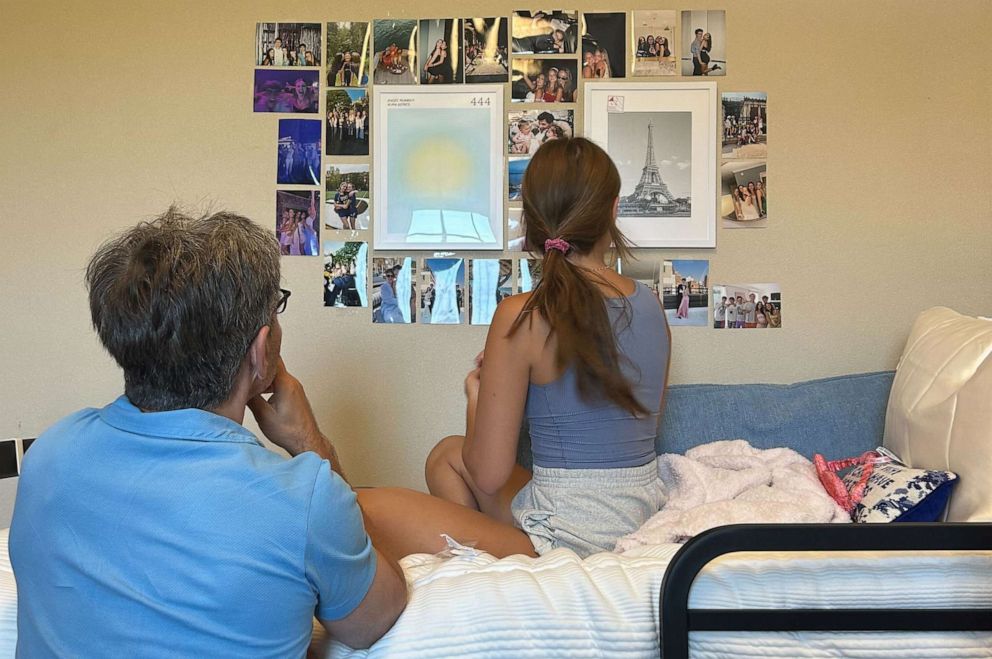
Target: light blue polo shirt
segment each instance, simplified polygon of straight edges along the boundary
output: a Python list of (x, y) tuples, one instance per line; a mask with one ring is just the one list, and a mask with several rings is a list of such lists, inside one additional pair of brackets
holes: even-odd
[(8, 545), (18, 588), (18, 657), (279, 657), (303, 657), (311, 637), (312, 616), (333, 621), (351, 613), (367, 594), (376, 569), (375, 555), (352, 490), (314, 452), (287, 459), (264, 448), (250, 431), (228, 419), (196, 408), (144, 414), (123, 396), (103, 409), (86, 409), (61, 420), (35, 441), (23, 464)]

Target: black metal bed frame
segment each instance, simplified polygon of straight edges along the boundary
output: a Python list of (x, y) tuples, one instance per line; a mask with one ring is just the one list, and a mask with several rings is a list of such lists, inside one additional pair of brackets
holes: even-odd
[(666, 659), (689, 659), (689, 631), (992, 631), (992, 608), (944, 609), (901, 608), (829, 609), (688, 609), (688, 599), (692, 584), (700, 571), (713, 559), (728, 553), (746, 551), (857, 551), (992, 550), (992, 523), (895, 523), (891, 524), (739, 524), (713, 528), (691, 539), (674, 556), (665, 574), (660, 597), (661, 658)]

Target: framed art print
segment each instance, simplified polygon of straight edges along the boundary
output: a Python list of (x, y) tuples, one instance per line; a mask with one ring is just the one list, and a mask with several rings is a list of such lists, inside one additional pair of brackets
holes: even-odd
[(592, 82), (585, 85), (585, 135), (607, 150), (619, 170), (621, 182), (618, 222), (621, 229), (636, 247), (711, 248), (716, 244), (717, 109), (717, 85), (713, 82)]
[(373, 149), (374, 249), (379, 250), (503, 250), (504, 160), (492, 155), (505, 152), (503, 87), (499, 85), (424, 86), (387, 86), (374, 88), (373, 106), (374, 120)]

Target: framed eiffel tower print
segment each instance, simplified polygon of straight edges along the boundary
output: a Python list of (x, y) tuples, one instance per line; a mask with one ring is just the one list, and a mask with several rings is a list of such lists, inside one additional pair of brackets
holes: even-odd
[(584, 135), (605, 148), (612, 157), (620, 173), (621, 183), (618, 222), (622, 231), (638, 247), (711, 248), (716, 246), (717, 118), (717, 85), (713, 82), (597, 82), (585, 84)]

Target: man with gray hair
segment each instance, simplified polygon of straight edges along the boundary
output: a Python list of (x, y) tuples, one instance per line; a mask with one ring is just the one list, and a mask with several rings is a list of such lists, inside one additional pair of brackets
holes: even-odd
[[(301, 384), (287, 371), (280, 356), (282, 332), (277, 316), (285, 309), (290, 292), (280, 289), (279, 248), (272, 234), (246, 218), (226, 212), (192, 219), (173, 208), (161, 217), (134, 227), (100, 247), (86, 271), (92, 321), (103, 345), (124, 371), (124, 395), (102, 409), (85, 409), (63, 419), (37, 438), (23, 467), (8, 544), (18, 587), (18, 656), (301, 657), (307, 652), (315, 615), (335, 639), (354, 647), (368, 647), (390, 628), (406, 605), (406, 583), (394, 559), (382, 556), (367, 533), (354, 490), (346, 483), (332, 443), (321, 433)], [(267, 449), (241, 424), (249, 407), (265, 436), (290, 454), (288, 459)]]

